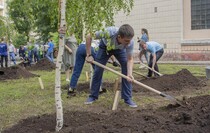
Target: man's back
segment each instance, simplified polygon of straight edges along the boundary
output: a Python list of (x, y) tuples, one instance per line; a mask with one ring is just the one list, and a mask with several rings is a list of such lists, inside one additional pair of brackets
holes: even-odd
[(7, 44), (2, 42), (1, 44), (0, 42), (0, 55), (7, 55)]
[(48, 45), (49, 46), (48, 49), (49, 52), (53, 52), (54, 46), (55, 45), (51, 42), (49, 42)]

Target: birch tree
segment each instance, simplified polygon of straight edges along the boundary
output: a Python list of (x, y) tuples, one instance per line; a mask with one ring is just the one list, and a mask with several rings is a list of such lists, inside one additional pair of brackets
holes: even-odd
[(66, 21), (65, 17), (66, 7), (66, 0), (60, 0), (59, 2), (60, 8), (60, 20), (59, 37), (59, 50), (56, 63), (55, 83), (55, 93), (56, 111), (56, 131), (59, 131), (63, 126), (63, 111), (61, 95), (61, 67), (62, 57), (64, 49), (65, 38), (66, 30)]

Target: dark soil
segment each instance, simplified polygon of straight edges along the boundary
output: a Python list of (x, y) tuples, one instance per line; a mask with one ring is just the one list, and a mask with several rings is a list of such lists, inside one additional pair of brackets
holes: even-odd
[[(164, 75), (160, 77), (156, 78), (142, 79), (138, 80), (138, 81), (151, 87), (162, 92), (162, 91), (166, 92), (167, 91), (172, 91), (174, 92), (187, 89), (200, 89), (205, 86), (206, 86), (205, 80), (204, 79), (200, 77), (199, 79), (192, 75), (187, 69), (183, 69), (175, 74), (168, 75)], [(89, 93), (90, 91), (89, 86), (89, 82), (84, 82), (86, 83), (79, 83), (76, 88), (76, 89), (78, 93), (83, 92)], [(106, 88), (104, 89), (109, 90), (113, 91), (114, 83), (109, 82), (105, 81), (102, 85), (102, 88)], [(137, 93), (138, 92), (143, 92), (148, 91), (148, 90), (138, 85), (134, 84), (133, 85), (133, 92)], [(69, 88), (69, 84), (68, 84), (64, 86), (61, 87), (66, 90)], [(121, 87), (121, 83), (119, 83), (119, 88)], [(138, 77), (135, 77), (135, 79), (138, 79)]]
[[(166, 92), (167, 91), (178, 91), (188, 89), (199, 89), (207, 85), (204, 83), (206, 82), (202, 82), (201, 78), (199, 79), (192, 75), (187, 69), (183, 69), (175, 74), (167, 75), (162, 76), (157, 78), (143, 79), (139, 79), (138, 81), (151, 87), (162, 92), (162, 91)], [(84, 82), (86, 83), (82, 83), (78, 84), (77, 88), (77, 92), (88, 92), (89, 94), (89, 82)], [(104, 81), (102, 85), (102, 88), (113, 90), (114, 85), (113, 81), (112, 83), (110, 82)], [(138, 92), (142, 92), (149, 91), (140, 86), (135, 84), (133, 84), (133, 92), (137, 93)], [(61, 88), (68, 89), (69, 87), (69, 85), (66, 85)], [(121, 82), (120, 84), (119, 82), (119, 88), (120, 86)]]
[[(187, 107), (169, 105), (169, 106), (161, 108), (157, 110), (132, 110), (128, 111), (124, 110), (119, 110), (115, 112), (103, 111), (99, 113), (85, 112), (80, 111), (68, 112), (64, 114), (64, 126), (60, 132), (67, 133), (129, 133), (177, 133), (181, 133), (179, 132), (188, 133), (206, 133), (210, 132), (210, 102), (210, 96), (201, 96), (197, 97), (191, 98), (185, 101)], [(44, 133), (55, 132), (55, 127), (56, 123), (55, 119), (55, 114), (50, 115), (46, 115), (34, 117), (29, 118), (21, 121), (16, 125), (6, 130), (2, 133)]]
[(35, 71), (38, 70), (50, 71), (55, 70), (56, 66), (54, 63), (50, 62), (47, 58), (42, 58), (44, 59), (39, 60), (36, 64), (31, 66), (32, 67), (26, 67), (27, 70)]
[(29, 71), (24, 68), (20, 66), (11, 66), (13, 67), (4, 68), (0, 68), (0, 81), (2, 80), (6, 80), (15, 79), (24, 78), (37, 77), (38, 75), (33, 74), (29, 72)]
[[(66, 112), (64, 115), (64, 126), (60, 132), (65, 133), (181, 133), (179, 132), (188, 133), (206, 133), (210, 132), (210, 102), (210, 96), (208, 95), (206, 96), (201, 96), (187, 99), (184, 101), (182, 101), (185, 106), (174, 105), (170, 105), (156, 109), (143, 109), (139, 108), (132, 110), (124, 110), (112, 111), (101, 109), (104, 111), (99, 111), (96, 113), (89, 111), (81, 111), (81, 110)], [(175, 74), (169, 75), (165, 75), (161, 77), (149, 79), (140, 80), (141, 82), (161, 91), (169, 91), (176, 92), (185, 89), (197, 89), (202, 88), (205, 84), (195, 77), (187, 70), (183, 69)], [(12, 127), (2, 132), (5, 133), (46, 133), (55, 132), (56, 118), (56, 114), (45, 115), (32, 117), (22, 120), (18, 123)], [(81, 84), (78, 84), (77, 89), (78, 92), (89, 92), (89, 83), (85, 83)], [(113, 89), (115, 83), (111, 83), (106, 81), (103, 84), (103, 88), (109, 89)], [(142, 91), (142, 88), (136, 85), (133, 85), (134, 91)], [(68, 85), (61, 88), (67, 89)]]
[[(160, 76), (162, 77), (152, 78), (139, 80), (140, 82), (149, 86), (157, 90), (162, 91), (177, 91), (182, 90), (187, 88), (194, 89), (199, 89), (203, 87), (204, 86), (206, 86), (205, 82), (203, 82), (199, 79), (198, 79), (194, 76), (186, 69), (182, 69), (182, 70), (176, 73), (177, 74), (166, 75)], [(133, 86), (134, 93), (135, 92), (142, 91), (142, 90), (143, 88), (136, 85)], [(138, 88), (142, 88), (142, 89), (138, 89)]]

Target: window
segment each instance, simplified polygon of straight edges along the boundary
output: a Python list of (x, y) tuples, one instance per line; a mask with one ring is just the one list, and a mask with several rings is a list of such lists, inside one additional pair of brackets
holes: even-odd
[(210, 0), (191, 0), (191, 28), (192, 30), (205, 29), (210, 29)]
[(154, 11), (156, 14), (157, 10), (157, 7), (154, 7)]

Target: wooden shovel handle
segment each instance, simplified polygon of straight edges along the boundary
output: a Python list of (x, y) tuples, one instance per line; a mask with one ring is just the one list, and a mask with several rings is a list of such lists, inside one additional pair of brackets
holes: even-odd
[(161, 76), (162, 76), (164, 75), (160, 73), (155, 70), (154, 70), (148, 66), (142, 63), (140, 64), (146, 67), (152, 71), (160, 75)]
[[(90, 62), (100, 67), (112, 72), (121, 77), (127, 79), (131, 78), (121, 73), (119, 73), (119, 72), (112, 69), (99, 63), (95, 61), (92, 61)], [(154, 92), (160, 95), (161, 94), (162, 94), (160, 91), (156, 90), (155, 89), (144, 84), (138, 81), (133, 79), (133, 83), (134, 83), (142, 87)]]

